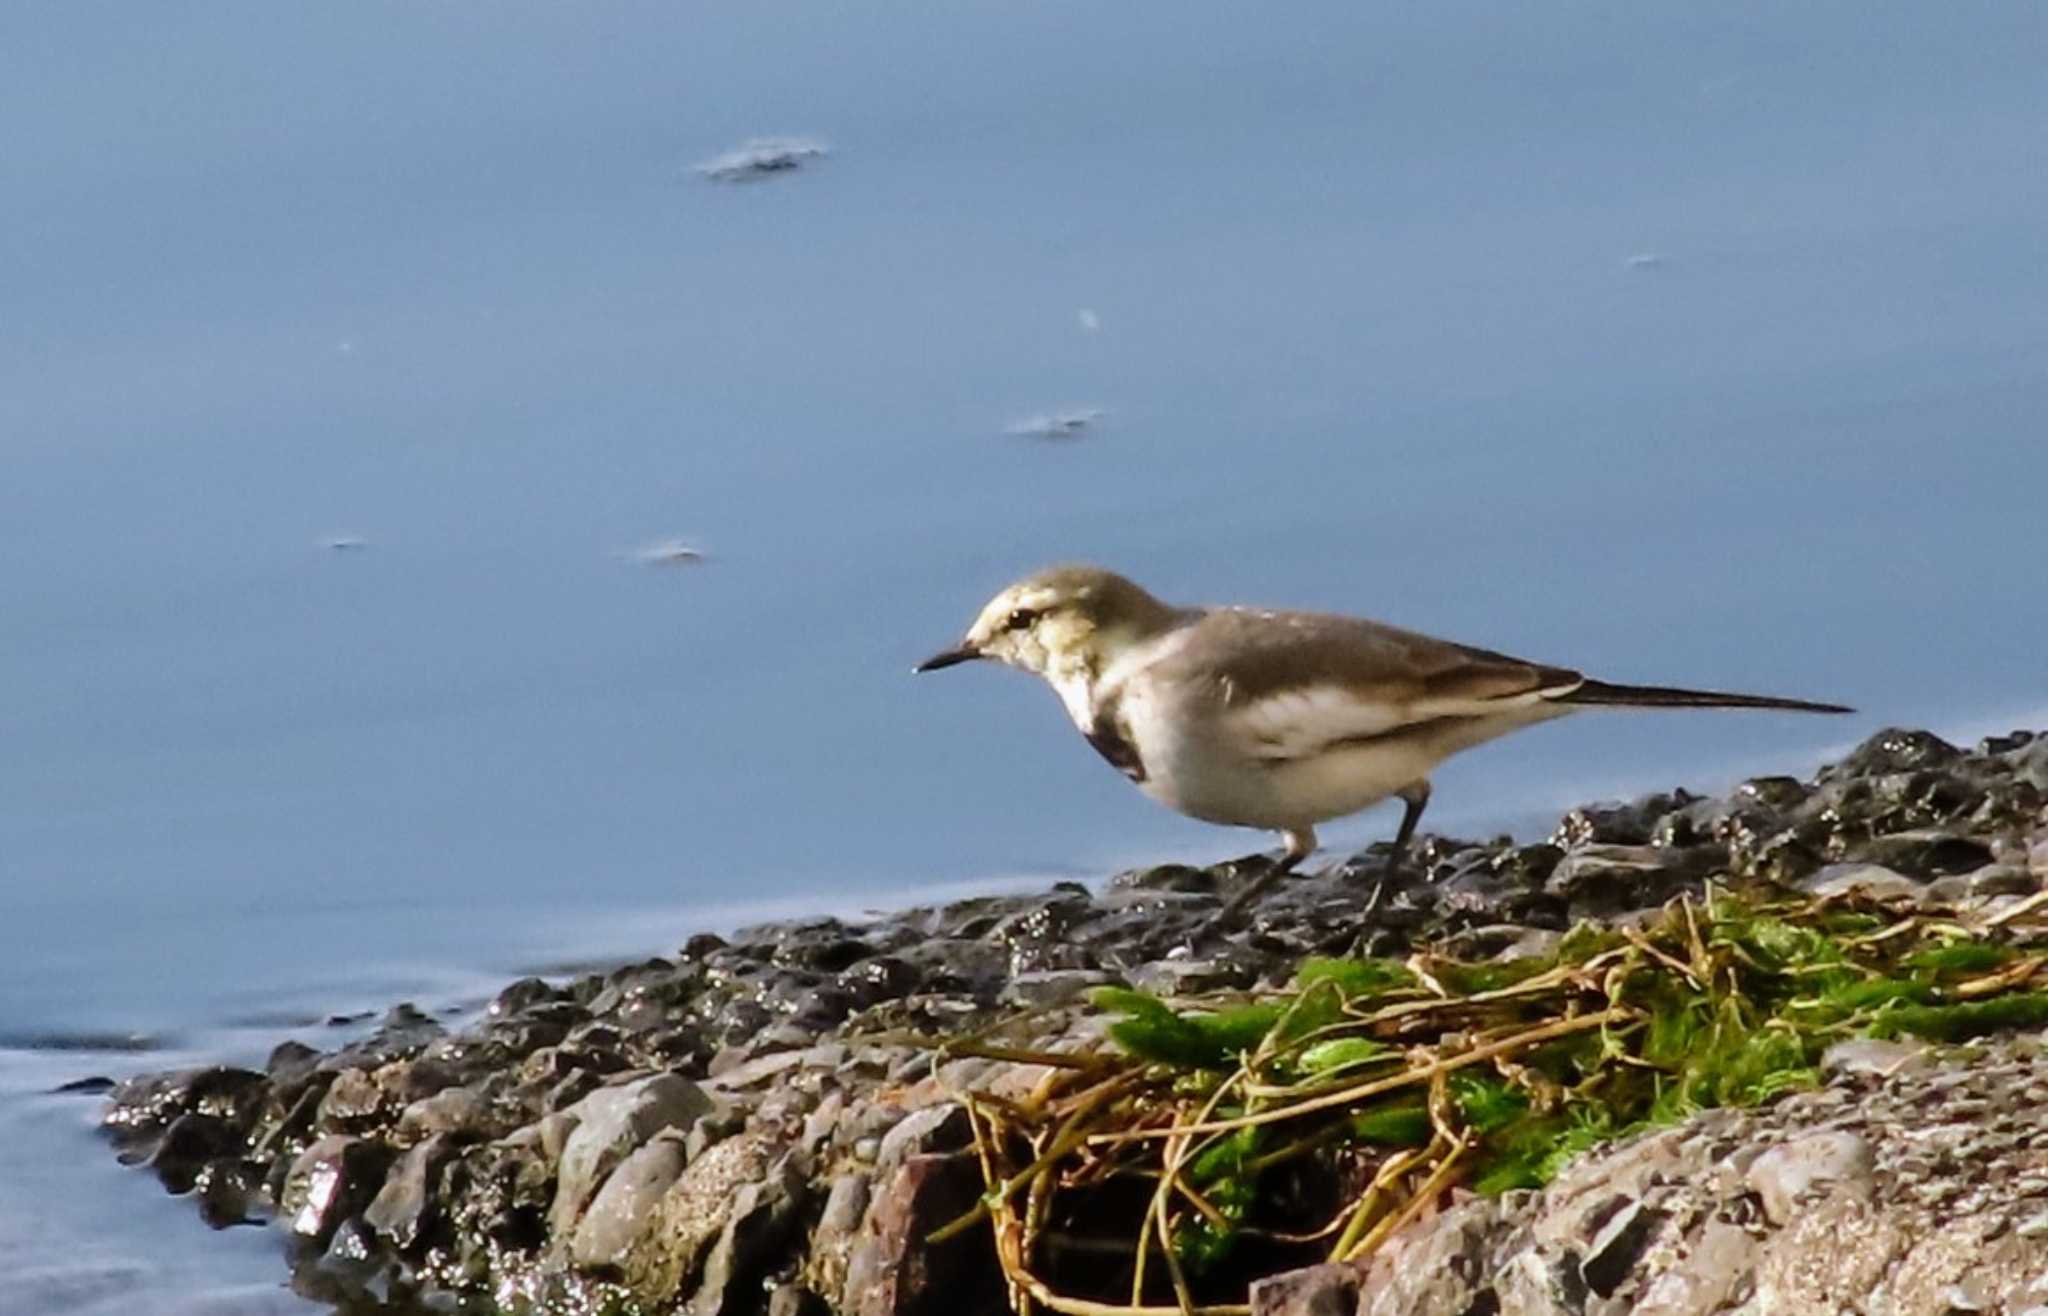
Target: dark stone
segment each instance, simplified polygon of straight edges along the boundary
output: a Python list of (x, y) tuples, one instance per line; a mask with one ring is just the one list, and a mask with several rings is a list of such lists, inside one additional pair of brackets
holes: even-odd
[(367, 1132), (395, 1118), (403, 1103), (396, 1092), (377, 1076), (377, 1072), (364, 1069), (346, 1069), (335, 1075), (329, 1084), (316, 1116), (316, 1126), (324, 1132)]
[(270, 1215), (271, 1207), (265, 1189), (266, 1167), (259, 1162), (235, 1158), (213, 1160), (200, 1169), (192, 1184), (192, 1194), (198, 1205), (202, 1220), (210, 1227), (218, 1230), (241, 1224), (259, 1222)]
[(686, 961), (701, 962), (717, 951), (727, 948), (728, 944), (724, 938), (710, 933), (698, 933), (689, 938), (680, 950), (680, 957)]
[(317, 1049), (294, 1040), (287, 1040), (274, 1047), (266, 1061), (265, 1070), (273, 1084), (294, 1084), (302, 1081), (317, 1068), (323, 1056)]
[(150, 1150), (145, 1162), (153, 1169), (169, 1191), (180, 1194), (190, 1191), (201, 1169), (211, 1160), (241, 1151), (242, 1137), (237, 1127), (220, 1118), (188, 1111), (171, 1122)]
[(378, 1068), (395, 1060), (408, 1059), (445, 1034), (443, 1025), (410, 1003), (401, 1003), (388, 1011), (376, 1030), (368, 1036), (334, 1053), (322, 1062), (322, 1067), (333, 1070)]
[(954, 1313), (1001, 1310), (1004, 1300), (1000, 1271), (987, 1229), (968, 1230), (937, 1246), (926, 1241), (929, 1234), (974, 1206), (983, 1188), (978, 1160), (970, 1153), (912, 1156), (876, 1188), (850, 1263), (840, 1309), (854, 1316), (950, 1316)]
[(1580, 1264), (1580, 1274), (1586, 1286), (1601, 1297), (1611, 1296), (1629, 1275), (1663, 1221), (1663, 1213), (1631, 1200), (1610, 1215), (1592, 1239)]
[(841, 972), (836, 981), (840, 989), (846, 993), (853, 1008), (863, 1008), (883, 1000), (900, 998), (918, 989), (923, 976), (915, 966), (895, 955), (879, 955), (868, 959)]
[(1962, 751), (1927, 731), (1887, 728), (1870, 737), (1842, 760), (1821, 769), (1817, 779), (1824, 783), (1848, 777), (1864, 777), (1925, 767), (1938, 767), (1951, 764), (1963, 756)]
[(1665, 847), (1588, 845), (1566, 855), (1545, 883), (1545, 893), (1568, 903), (1572, 919), (1598, 918), (1657, 906), (1685, 890), (1696, 889), (1703, 865), (1697, 852), (1675, 852)]
[(184, 1113), (195, 1112), (219, 1118), (245, 1128), (260, 1108), (269, 1082), (264, 1074), (221, 1065), (138, 1077), (117, 1085), (110, 1094), (110, 1105), (102, 1117), (102, 1127), (120, 1142), (155, 1135)]
[(335, 1228), (326, 1248), (315, 1264), (322, 1275), (336, 1282), (342, 1292), (360, 1291), (382, 1268), (381, 1250), (374, 1236), (361, 1220), (350, 1217)]
[(539, 977), (528, 977), (517, 980), (500, 991), (490, 1004), (487, 1012), (493, 1019), (523, 1014), (538, 1004), (555, 1002), (563, 999), (565, 994), (560, 990)]
[(830, 1307), (821, 1296), (808, 1288), (797, 1284), (778, 1284), (769, 1291), (766, 1307), (766, 1316), (832, 1316)]
[(1628, 802), (1588, 804), (1572, 810), (1563, 816), (1551, 839), (1555, 846), (1567, 849), (1589, 844), (1643, 845), (1651, 843), (1653, 829), (1659, 819), (1694, 802), (1698, 797), (1682, 790), (1649, 795)]
[(296, 1158), (285, 1178), (278, 1202), (287, 1229), (298, 1238), (324, 1247), (334, 1230), (345, 1220), (366, 1208), (379, 1192), (391, 1154), (380, 1142), (336, 1133), (320, 1139)]
[(1908, 875), (1928, 878), (1971, 872), (1991, 862), (1992, 854), (1988, 846), (1976, 839), (1941, 832), (1913, 831), (1873, 838), (1854, 849), (1854, 857), (1860, 861), (1874, 863)]
[(1212, 871), (1176, 864), (1167, 864), (1117, 874), (1109, 880), (1111, 890), (1165, 891), (1208, 894), (1215, 893), (1218, 881)]
[(390, 1174), (364, 1212), (364, 1223), (402, 1250), (411, 1249), (432, 1222), (436, 1191), (442, 1172), (455, 1151), (452, 1139), (447, 1134), (436, 1134), (410, 1148), (392, 1168)]
[(49, 1090), (53, 1094), (99, 1094), (111, 1091), (116, 1085), (115, 1080), (105, 1076), (96, 1075), (73, 1080), (60, 1084)]

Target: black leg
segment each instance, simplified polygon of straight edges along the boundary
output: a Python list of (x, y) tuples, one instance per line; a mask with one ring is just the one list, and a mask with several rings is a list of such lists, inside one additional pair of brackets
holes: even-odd
[(1396, 793), (1406, 807), (1393, 843), (1393, 853), (1388, 866), (1390, 872), (1399, 870), (1407, 858), (1409, 846), (1417, 826), (1430, 798), (1431, 790), (1429, 783), (1423, 779)]
[(1251, 881), (1209, 919), (1199, 927), (1191, 940), (1196, 944), (1233, 923), (1238, 915), (1281, 878), (1292, 870), (1316, 848), (1317, 842), (1312, 827), (1285, 832), (1287, 847), (1267, 870)]

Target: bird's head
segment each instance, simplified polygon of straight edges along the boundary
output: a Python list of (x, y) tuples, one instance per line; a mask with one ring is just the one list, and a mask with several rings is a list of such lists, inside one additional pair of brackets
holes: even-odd
[(1172, 622), (1176, 611), (1122, 576), (1089, 566), (1062, 566), (1043, 571), (1008, 586), (986, 604), (958, 646), (931, 657), (914, 670), (925, 673), (979, 658), (993, 660), (1046, 678), (1059, 685), (1072, 681), (1091, 682), (1128, 648), (1158, 633)]

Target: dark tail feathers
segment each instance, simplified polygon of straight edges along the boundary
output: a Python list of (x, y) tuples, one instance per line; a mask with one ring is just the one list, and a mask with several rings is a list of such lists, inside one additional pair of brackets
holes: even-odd
[(1557, 697), (1556, 703), (1596, 706), (1731, 708), (1773, 709), (1832, 714), (1853, 713), (1854, 709), (1840, 705), (1777, 697), (1647, 686), (1619, 685), (1588, 679), (1576, 688)]

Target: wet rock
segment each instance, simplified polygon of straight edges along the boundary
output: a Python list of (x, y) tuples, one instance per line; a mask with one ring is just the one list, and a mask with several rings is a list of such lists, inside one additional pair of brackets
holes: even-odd
[(285, 1178), (279, 1205), (288, 1230), (299, 1238), (323, 1245), (342, 1221), (369, 1206), (381, 1188), (389, 1154), (380, 1144), (354, 1136), (335, 1134), (320, 1139), (296, 1158)]
[(1218, 881), (1211, 871), (1178, 864), (1168, 864), (1116, 874), (1110, 880), (1109, 886), (1113, 890), (1167, 891), (1197, 894), (1214, 894)]
[(374, 1069), (412, 1057), (446, 1034), (441, 1024), (411, 1003), (401, 1003), (387, 1011), (375, 1031), (365, 1038), (342, 1048), (323, 1060), (322, 1067), (332, 1070)]
[(324, 1251), (313, 1265), (319, 1273), (334, 1280), (344, 1291), (364, 1286), (381, 1269), (381, 1248), (371, 1232), (359, 1219), (346, 1219), (335, 1228)]
[(54, 1095), (96, 1095), (112, 1091), (118, 1085), (111, 1077), (95, 1075), (67, 1081), (48, 1090)]
[(144, 1162), (156, 1172), (169, 1191), (180, 1194), (190, 1191), (196, 1178), (208, 1162), (239, 1151), (243, 1137), (236, 1126), (221, 1118), (196, 1112), (188, 1112), (178, 1116), (153, 1144)]
[(517, 980), (501, 990), (488, 1007), (489, 1016), (496, 1018), (524, 1015), (537, 1005), (555, 1002), (566, 998), (564, 992), (539, 977), (528, 977)]
[(697, 1085), (672, 1074), (660, 1074), (589, 1094), (571, 1109), (577, 1122), (564, 1147), (549, 1223), (556, 1234), (567, 1238), (603, 1179), (626, 1156), (657, 1133), (669, 1129), (686, 1131), (692, 1123), (715, 1108), (715, 1103)]
[(363, 1214), (366, 1225), (401, 1249), (410, 1248), (430, 1224), (440, 1176), (456, 1149), (446, 1134), (436, 1134), (405, 1151), (392, 1168), (388, 1177)]
[(196, 1113), (224, 1120), (232, 1126), (245, 1126), (262, 1103), (267, 1080), (264, 1074), (232, 1067), (213, 1066), (139, 1077), (120, 1084), (111, 1093), (109, 1105), (102, 1118), (102, 1126), (121, 1143), (158, 1134), (182, 1114)]
[(402, 1061), (375, 1070), (351, 1068), (342, 1070), (334, 1075), (318, 1108), (315, 1123), (324, 1132), (366, 1132), (395, 1117), (405, 1104), (398, 1089), (403, 1070)]
[(234, 1155), (209, 1161), (192, 1178), (191, 1192), (199, 1207), (202, 1219), (213, 1229), (225, 1229), (239, 1224), (264, 1222), (274, 1213), (266, 1191), (267, 1166)]

